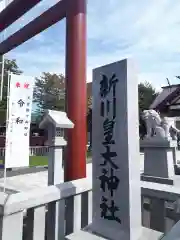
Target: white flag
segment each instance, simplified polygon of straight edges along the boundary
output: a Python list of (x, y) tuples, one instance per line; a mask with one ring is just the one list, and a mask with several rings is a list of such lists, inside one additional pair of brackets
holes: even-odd
[(22, 167), (29, 166), (29, 137), (31, 117), (32, 103), (33, 93), (34, 81), (34, 77), (28, 77), (16, 75), (11, 75), (10, 87), (9, 106), (9, 114), (7, 121), (6, 138), (5, 161), (5, 168)]

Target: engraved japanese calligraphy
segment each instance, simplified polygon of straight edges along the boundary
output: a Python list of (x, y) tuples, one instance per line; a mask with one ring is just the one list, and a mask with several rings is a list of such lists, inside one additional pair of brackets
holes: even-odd
[(109, 205), (108, 200), (108, 199), (104, 197), (102, 197), (102, 203), (100, 204), (100, 208), (102, 209), (101, 213), (101, 217), (108, 220), (114, 221), (114, 220), (118, 222), (119, 223), (121, 223), (121, 220), (116, 216), (116, 212), (119, 211), (119, 208), (115, 205), (114, 200), (111, 200)]
[(116, 151), (112, 150), (112, 145), (114, 145), (115, 141), (113, 137), (114, 133), (114, 130), (116, 122), (116, 86), (118, 79), (114, 73), (110, 78), (104, 74), (102, 74), (102, 79), (100, 82), (99, 93), (101, 98), (100, 107), (100, 115), (103, 119), (103, 127), (102, 125), (104, 138), (102, 144), (104, 147), (104, 152), (101, 152), (101, 157), (102, 155), (103, 161), (99, 164), (102, 168), (102, 175), (99, 176), (101, 190), (105, 193), (108, 191), (110, 192), (111, 199), (106, 198), (106, 196), (102, 196), (100, 205), (101, 213), (101, 218), (103, 218), (111, 221), (115, 221), (121, 224), (121, 219), (115, 215), (119, 211), (120, 211), (118, 206), (114, 199), (113, 200), (114, 193), (118, 188), (120, 180), (116, 175), (116, 172), (119, 168), (116, 163), (117, 159), (117, 155)]
[(136, 67), (133, 61), (129, 59), (115, 62), (93, 69), (92, 96), (92, 172), (93, 179), (92, 184), (92, 203), (93, 209), (92, 222), (88, 228), (91, 232), (96, 234), (104, 239), (119, 240), (130, 240), (143, 239), (142, 234), (141, 203), (141, 192), (139, 156), (139, 140), (138, 101), (138, 80), (136, 72)]

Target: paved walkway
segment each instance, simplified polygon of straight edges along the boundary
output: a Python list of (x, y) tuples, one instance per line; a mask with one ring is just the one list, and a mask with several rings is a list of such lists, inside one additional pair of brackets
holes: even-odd
[[(17, 191), (19, 191), (18, 192), (31, 190), (35, 188), (39, 188), (47, 186), (47, 176), (48, 178), (47, 170), (46, 170), (43, 168), (35, 168), (34, 171), (32, 167), (31, 169), (23, 169), (7, 173), (7, 177), (5, 183), (6, 188), (12, 190), (12, 192)], [(92, 165), (93, 164), (89, 163), (87, 165), (87, 177), (91, 177), (92, 175)], [(141, 152), (140, 157), (140, 167), (142, 173), (144, 166), (144, 156)], [(4, 177), (3, 179), (2, 174), (1, 172), (0, 181), (0, 191), (3, 191), (4, 185)], [(62, 176), (59, 177), (61, 177), (60, 181), (63, 181)], [(180, 159), (180, 155), (178, 156), (179, 158), (177, 159)]]
[[(48, 174), (47, 169), (46, 171), (42, 171), (38, 172), (25, 174), (8, 177), (7, 177), (5, 182), (4, 183), (4, 178), (1, 178), (0, 181), (0, 190), (3, 191), (4, 185), (5, 183), (5, 187), (13, 192), (15, 191), (20, 192), (22, 192), (30, 190), (37, 188), (46, 187), (47, 185)], [(92, 164), (90, 163), (88, 164), (87, 165), (87, 177), (91, 177), (92, 175)], [(63, 176), (59, 176), (61, 177), (60, 181), (63, 181)]]

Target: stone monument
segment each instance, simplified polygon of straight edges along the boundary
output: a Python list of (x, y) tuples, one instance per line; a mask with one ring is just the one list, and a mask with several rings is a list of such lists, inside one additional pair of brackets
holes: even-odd
[[(156, 239), (161, 234), (149, 229), (142, 228), (141, 223), (141, 200), (140, 177), (139, 144), (138, 98), (138, 85), (137, 76), (135, 72), (135, 67), (132, 60), (123, 60), (121, 61), (98, 68), (93, 71), (93, 83), (92, 87), (93, 95), (92, 118), (92, 153), (93, 187), (92, 191), (93, 197), (93, 216), (92, 223), (82, 231), (71, 235), (66, 239), (81, 239), (98, 240), (102, 239), (119, 240), (148, 240)], [(156, 238), (152, 237), (154, 233)]]
[(167, 117), (161, 118), (159, 113), (154, 110), (144, 110), (142, 116), (146, 123), (147, 130), (147, 134), (143, 140), (141, 141), (141, 145), (144, 149), (144, 172), (141, 177), (142, 180), (156, 182), (164, 184), (173, 184), (174, 170), (174, 162), (175, 164), (174, 156), (174, 152), (177, 146), (177, 141), (175, 135), (175, 131), (177, 131), (174, 126), (171, 125)]
[[(94, 105), (92, 109), (92, 141), (93, 187), (93, 221), (90, 229), (101, 236), (114, 240), (121, 240), (137, 239), (142, 235), (141, 220), (140, 176), (139, 156), (138, 125), (138, 95), (137, 80), (134, 67), (133, 62), (129, 60), (124, 60), (119, 62), (98, 68), (93, 71), (93, 83), (92, 88)], [(131, 120), (133, 117), (133, 125)], [(134, 162), (137, 163), (136, 167)]]
[(92, 118), (92, 154), (93, 186), (92, 190), (93, 198), (93, 202), (92, 223), (84, 229), (80, 231), (67, 236), (66, 239), (71, 240), (79, 239), (98, 240), (157, 240), (162, 233), (149, 229), (143, 228), (141, 224), (141, 199), (140, 176), (139, 143), (138, 96), (138, 82), (134, 64), (132, 60), (126, 59), (93, 70), (93, 82), (92, 89), (93, 95)]

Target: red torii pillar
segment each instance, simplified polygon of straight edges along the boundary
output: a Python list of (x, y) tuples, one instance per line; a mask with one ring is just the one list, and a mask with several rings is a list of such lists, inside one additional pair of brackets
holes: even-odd
[(74, 129), (67, 130), (67, 138), (68, 142), (66, 154), (65, 165), (65, 181), (68, 181), (86, 177), (86, 146), (87, 142), (86, 133), (87, 133), (86, 126), (86, 100), (87, 102), (86, 93), (86, 38), (86, 0), (78, 0), (74, 1), (68, 1), (69, 4), (66, 19), (66, 83), (67, 95), (66, 100), (67, 114), (69, 118), (75, 125)]

